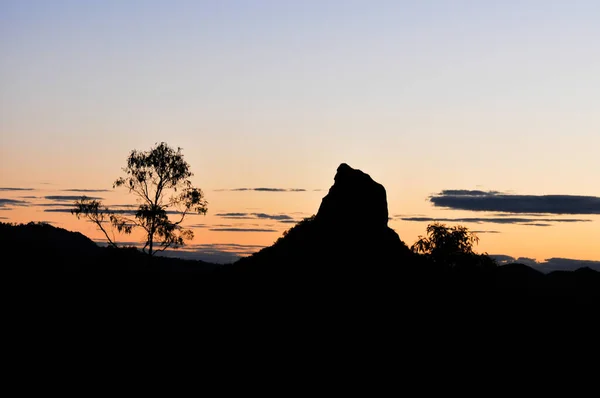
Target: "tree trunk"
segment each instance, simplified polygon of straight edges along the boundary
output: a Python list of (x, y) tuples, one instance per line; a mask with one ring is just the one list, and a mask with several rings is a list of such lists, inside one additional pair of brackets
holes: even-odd
[(150, 256), (153, 256), (153, 233), (152, 231), (150, 235), (149, 233), (149, 252)]

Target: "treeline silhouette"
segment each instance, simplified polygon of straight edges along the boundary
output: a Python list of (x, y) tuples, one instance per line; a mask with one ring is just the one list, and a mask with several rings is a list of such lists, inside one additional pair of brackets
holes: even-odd
[[(26, 286), (33, 298), (62, 296), (70, 303), (82, 297), (94, 297), (101, 301), (120, 302), (127, 298), (140, 299), (186, 297), (180, 303), (232, 302), (234, 307), (255, 308), (273, 308), (284, 312), (294, 308), (309, 308), (326, 316), (342, 307), (351, 314), (359, 308), (369, 313), (387, 314), (410, 309), (425, 302), (432, 303), (431, 309), (457, 302), (472, 304), (477, 302), (518, 303), (531, 298), (543, 300), (547, 308), (550, 299), (587, 301), (600, 295), (600, 273), (587, 268), (544, 274), (524, 264), (497, 265), (488, 255), (475, 253), (474, 247), (479, 238), (464, 227), (432, 223), (410, 248), (389, 225), (386, 189), (367, 174), (344, 163), (337, 168), (333, 183), (316, 214), (301, 221), (284, 233), (273, 245), (229, 264), (219, 264), (161, 256), (161, 251), (182, 246), (193, 237), (193, 231), (182, 227), (182, 222), (189, 213), (206, 214), (208, 204), (202, 191), (192, 185), (190, 166), (184, 159), (180, 148), (172, 149), (162, 141), (148, 151), (132, 151), (123, 170), (126, 175), (115, 180), (114, 187), (124, 187), (140, 201), (137, 209), (108, 209), (99, 200), (83, 197), (74, 203), (73, 215), (94, 223), (107, 239), (108, 246), (100, 246), (81, 234), (42, 223), (13, 224), (0, 222), (0, 237), (4, 250), (3, 272), (10, 273), (13, 286)], [(113, 240), (108, 228), (128, 235), (136, 227), (144, 234), (143, 248), (123, 247)]]
[[(229, 264), (218, 264), (153, 255), (132, 247), (100, 246), (82, 234), (43, 223), (13, 224), (0, 222), (0, 237), (5, 249), (4, 271), (16, 272), (47, 287), (74, 286), (85, 281), (83, 286), (118, 285), (131, 292), (148, 282), (163, 284), (158, 290), (180, 289), (182, 281), (188, 291), (212, 292), (221, 297), (250, 297), (268, 300), (292, 299), (297, 303), (344, 297), (351, 297), (382, 301), (448, 299), (457, 298), (507, 300), (527, 298), (573, 298), (586, 299), (600, 296), (600, 273), (588, 268), (571, 271), (556, 271), (545, 274), (523, 264), (516, 263), (499, 266), (488, 255), (475, 253), (474, 247), (478, 238), (465, 227), (434, 223), (429, 225), (425, 234), (410, 249), (387, 224), (388, 216), (385, 189), (361, 171), (342, 163), (336, 172), (335, 181), (316, 214), (301, 221), (287, 231), (271, 246)], [(362, 208), (357, 212), (354, 196), (358, 192), (361, 196)]]

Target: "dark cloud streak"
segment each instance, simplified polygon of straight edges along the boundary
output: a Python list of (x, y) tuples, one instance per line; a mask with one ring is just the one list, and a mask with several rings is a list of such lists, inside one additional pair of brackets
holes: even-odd
[[(136, 209), (109, 209), (108, 213), (119, 214), (124, 215), (128, 215), (132, 216), (136, 214)], [(52, 209), (44, 209), (44, 212), (61, 213), (71, 213), (71, 210), (76, 208), (74, 207), (64, 207), (66, 208)], [(166, 210), (166, 214), (171, 215), (181, 215), (181, 212), (171, 210), (167, 211)], [(187, 213), (187, 217), (199, 215), (200, 214), (194, 213)], [(44, 206), (49, 206), (52, 204), (47, 204)]]
[[(53, 195), (49, 196), (45, 196), (44, 199), (54, 201), (75, 201), (79, 200), (83, 197), (81, 196), (65, 195)], [(88, 197), (86, 196), (87, 199), (94, 200), (101, 200), (104, 198), (98, 197)]]
[(107, 189), (64, 189), (63, 192), (77, 192), (88, 193), (107, 192), (111, 192), (111, 190)]
[(229, 219), (263, 219), (274, 220), (284, 222), (290, 222), (294, 221), (294, 218), (288, 215), (282, 214), (277, 214), (255, 213), (239, 213), (235, 212), (233, 213), (217, 213), (216, 216)]
[(223, 191), (238, 192), (247, 191), (268, 192), (304, 192), (308, 190), (301, 188), (276, 188), (262, 187), (258, 187), (256, 188), (241, 188), (221, 189), (217, 189), (214, 191)]
[(208, 230), (216, 232), (278, 232), (277, 230), (273, 229), (251, 228), (211, 228)]
[(480, 218), (476, 217), (454, 218), (443, 218), (421, 217), (400, 217), (399, 219), (404, 221), (423, 222), (451, 222), (474, 223), (514, 224), (536, 226), (552, 226), (548, 223), (562, 222), (564, 223), (587, 222), (593, 221), (589, 219), (578, 219), (571, 218), (567, 219), (555, 218), (535, 218), (513, 217), (484, 217)]
[(10, 199), (4, 198), (0, 198), (0, 207), (6, 207), (21, 206), (25, 206), (29, 204), (29, 202), (20, 200)]
[(494, 191), (445, 190), (428, 198), (434, 206), (458, 210), (479, 211), (491, 211), (520, 214), (522, 213), (537, 214), (600, 214), (600, 197), (590, 196), (562, 195), (519, 195), (505, 194)]

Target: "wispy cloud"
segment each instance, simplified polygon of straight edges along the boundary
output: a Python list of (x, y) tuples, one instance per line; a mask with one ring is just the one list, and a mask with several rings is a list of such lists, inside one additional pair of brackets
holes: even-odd
[(501, 194), (501, 192), (497, 191), (490, 191), (472, 190), (456, 189), (454, 190), (444, 190), (439, 194), (450, 196), (482, 196), (486, 197)]
[(187, 225), (184, 227), (189, 228), (206, 228), (211, 227), (207, 224), (190, 224), (192, 225)]
[(259, 219), (263, 219), (278, 220), (278, 221), (285, 220), (290, 220), (294, 219), (291, 216), (283, 214), (275, 215), (263, 213), (250, 213), (254, 216)]
[(398, 219), (403, 221), (422, 222), (448, 222), (471, 223), (481, 224), (482, 223), (507, 224), (515, 224), (533, 226), (551, 226), (551, 223), (564, 223), (587, 222), (593, 221), (589, 219), (571, 218), (549, 218), (505, 217), (473, 217), (451, 218), (416, 217), (399, 217)]
[(265, 247), (264, 245), (239, 244), (237, 243), (200, 243), (198, 244), (194, 244), (183, 246), (188, 250), (216, 250), (236, 253), (239, 254), (250, 254), (255, 252)]
[(231, 243), (215, 243), (211, 244), (195, 244), (187, 245), (178, 250), (168, 250), (163, 254), (175, 257), (206, 261), (212, 263), (221, 264), (232, 263), (242, 257), (248, 256), (258, 251), (264, 247), (260, 245), (247, 245)]
[(75, 210), (75, 207), (71, 207), (73, 208), (48, 208), (43, 210), (44, 212), (53, 213), (71, 213), (74, 208)]
[(279, 232), (279, 231), (275, 229), (257, 228), (243, 228), (231, 227), (227, 227), (225, 228), (212, 228), (208, 229), (211, 231), (218, 232)]
[[(49, 196), (45, 196), (44, 199), (54, 201), (75, 201), (80, 200), (82, 196), (64, 195), (53, 195)], [(104, 198), (98, 197), (87, 197), (88, 199), (95, 200), (101, 200)]]
[(63, 192), (72, 192), (91, 193), (106, 192), (110, 192), (113, 190), (105, 189), (64, 189)]
[(257, 188), (241, 188), (219, 189), (215, 189), (215, 191), (231, 191), (233, 192), (238, 191), (238, 192), (242, 191), (246, 191), (269, 192), (304, 192), (308, 190), (301, 188), (275, 188), (263, 187), (259, 187)]
[(231, 219), (253, 219), (256, 217), (251, 216), (250, 213), (241, 213), (232, 212), (228, 213), (217, 213), (216, 216), (219, 217)]
[[(123, 209), (115, 208), (109, 208), (108, 214), (109, 213), (125, 215), (135, 215), (137, 210), (130, 208)], [(75, 206), (71, 207), (57, 208), (52, 208), (44, 209), (44, 212), (59, 213), (71, 213)], [(183, 213), (173, 210), (168, 210), (165, 214), (172, 215), (180, 215)], [(187, 213), (186, 217), (198, 216), (200, 214), (194, 213)], [(52, 207), (54, 204), (42, 204), (36, 206), (45, 206)]]
[(274, 220), (284, 222), (291, 222), (295, 219), (289, 215), (283, 214), (278, 214), (256, 213), (246, 213), (235, 212), (231, 213), (217, 213), (216, 216), (229, 219), (263, 219)]
[(0, 207), (10, 208), (16, 206), (26, 206), (30, 203), (29, 202), (20, 200), (3, 198), (0, 198)]
[(7, 187), (0, 187), (0, 191), (31, 191), (36, 190), (33, 188), (25, 188)]
[(64, 209), (65, 203), (57, 202), (55, 203), (40, 203), (34, 204), (31, 206), (40, 207), (63, 207)]
[(439, 193), (431, 196), (429, 200), (434, 206), (452, 209), (475, 211), (493, 211), (509, 213), (552, 214), (600, 214), (600, 197), (592, 196), (560, 195), (518, 195), (502, 193), (495, 191), (463, 190), (444, 190)]

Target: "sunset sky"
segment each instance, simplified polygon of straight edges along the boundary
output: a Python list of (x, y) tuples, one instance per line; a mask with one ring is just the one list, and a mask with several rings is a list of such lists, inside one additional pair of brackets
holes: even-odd
[(83, 194), (103, 199), (108, 206), (136, 203), (124, 189), (111, 189), (132, 149), (147, 150), (161, 140), (182, 150), (194, 173), (193, 182), (203, 190), (209, 203), (207, 215), (187, 218), (197, 235), (187, 249), (217, 256), (226, 251), (245, 255), (271, 244), (295, 222), (316, 212), (341, 162), (362, 170), (386, 187), (391, 226), (409, 247), (433, 220), (466, 226), (480, 235), (479, 252), (543, 261), (554, 258), (600, 261), (600, 0), (412, 0), (183, 1), (175, 0), (0, 0), (0, 222), (45, 221), (99, 240), (102, 236), (92, 225), (67, 213), (74, 199)]

